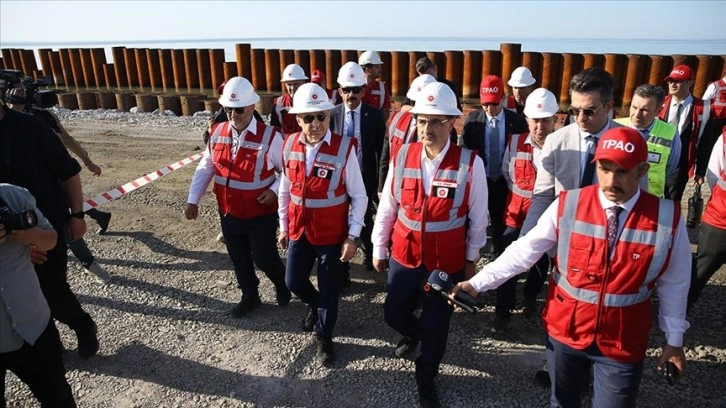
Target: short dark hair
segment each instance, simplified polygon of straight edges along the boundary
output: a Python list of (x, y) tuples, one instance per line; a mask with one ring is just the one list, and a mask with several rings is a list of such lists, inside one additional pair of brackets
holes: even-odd
[(600, 92), (600, 98), (603, 103), (613, 99), (613, 95), (614, 81), (612, 75), (601, 68), (593, 67), (585, 70), (579, 73), (572, 78), (569, 85), (569, 93), (576, 92), (580, 93), (596, 91)]
[(421, 74), (427, 70), (436, 67), (435, 63), (429, 58), (427, 57), (422, 57), (416, 61), (415, 68), (417, 72), (417, 73)]
[(665, 99), (665, 93), (664, 89), (659, 86), (650, 84), (644, 84), (639, 86), (635, 89), (634, 94), (643, 98), (655, 98), (656, 102), (656, 107), (660, 108), (662, 106)]

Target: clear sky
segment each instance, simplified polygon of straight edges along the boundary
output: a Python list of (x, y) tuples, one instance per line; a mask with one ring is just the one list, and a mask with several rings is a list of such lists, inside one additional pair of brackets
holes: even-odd
[(62, 44), (90, 41), (122, 42), (136, 40), (168, 40), (291, 37), (468, 37), (504, 39), (511, 41), (522, 39), (678, 39), (682, 40), (713, 39), (726, 40), (726, 1), (720, 1), (466, 1), (174, 1), (31, 1), (1, 0), (0, 5), (0, 44), (20, 45), (34, 43)]

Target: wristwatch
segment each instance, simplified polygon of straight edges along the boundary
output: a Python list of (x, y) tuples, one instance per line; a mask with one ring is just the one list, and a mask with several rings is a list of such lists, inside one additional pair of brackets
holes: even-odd
[(85, 213), (83, 211), (79, 211), (79, 212), (69, 214), (71, 215), (69, 216), (80, 219), (84, 219)]
[(352, 241), (357, 245), (355, 246), (361, 247), (361, 240), (359, 237), (352, 235), (348, 235), (348, 239)]

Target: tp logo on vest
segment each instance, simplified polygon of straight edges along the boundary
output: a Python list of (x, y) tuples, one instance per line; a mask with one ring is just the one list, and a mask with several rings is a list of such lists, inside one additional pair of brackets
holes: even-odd
[(630, 142), (624, 143), (622, 141), (618, 141), (610, 139), (611, 140), (604, 140), (602, 143), (602, 149), (614, 149), (623, 151), (627, 153), (632, 153), (636, 150), (634, 144)]

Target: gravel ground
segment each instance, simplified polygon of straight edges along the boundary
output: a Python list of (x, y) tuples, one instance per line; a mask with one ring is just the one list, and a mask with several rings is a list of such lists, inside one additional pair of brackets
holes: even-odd
[[(284, 309), (276, 306), (273, 285), (260, 273), (263, 307), (247, 318), (237, 321), (224, 313), (240, 299), (224, 244), (214, 241), (219, 229), (213, 193), (208, 192), (202, 202), (199, 221), (185, 221), (182, 210), (194, 165), (190, 165), (100, 208), (114, 213), (107, 235), (96, 235), (96, 225), (91, 220), (86, 238), (99, 263), (114, 276), (112, 283), (103, 286), (83, 271), (73, 257), (69, 257), (69, 282), (83, 305), (98, 323), (102, 351), (90, 361), (77, 358), (75, 336), (66, 326), (58, 325), (64, 345), (68, 379), (80, 407), (396, 407), (417, 405), (413, 361), (392, 356), (398, 336), (382, 319), (385, 276), (363, 270), (357, 257), (352, 269), (353, 284), (341, 297), (339, 321), (335, 333), (337, 363), (333, 369), (320, 368), (315, 362), (312, 337), (298, 328), (306, 309), (297, 299)], [(539, 319), (514, 314), (510, 332), (492, 335), (493, 306), (476, 315), (455, 312), (438, 383), (442, 404), (453, 407), (548, 407), (549, 391), (535, 385), (532, 373), (544, 363), (543, 333)], [(85, 196), (95, 195), (199, 151), (206, 117), (182, 118), (100, 111), (58, 111), (65, 125), (105, 170), (97, 179), (84, 169), (83, 178)], [(646, 359), (638, 406), (647, 407), (726, 407), (726, 336), (724, 330), (726, 303), (726, 268), (722, 268), (713, 278), (689, 319), (692, 325), (686, 337), (688, 374), (677, 386), (667, 386), (655, 371), (655, 358)], [(38, 407), (27, 387), (9, 373), (4, 384), (8, 407)], [(655, 355), (664, 337), (654, 328), (649, 355)], [(488, 292), (484, 297), (492, 306), (495, 296)]]

